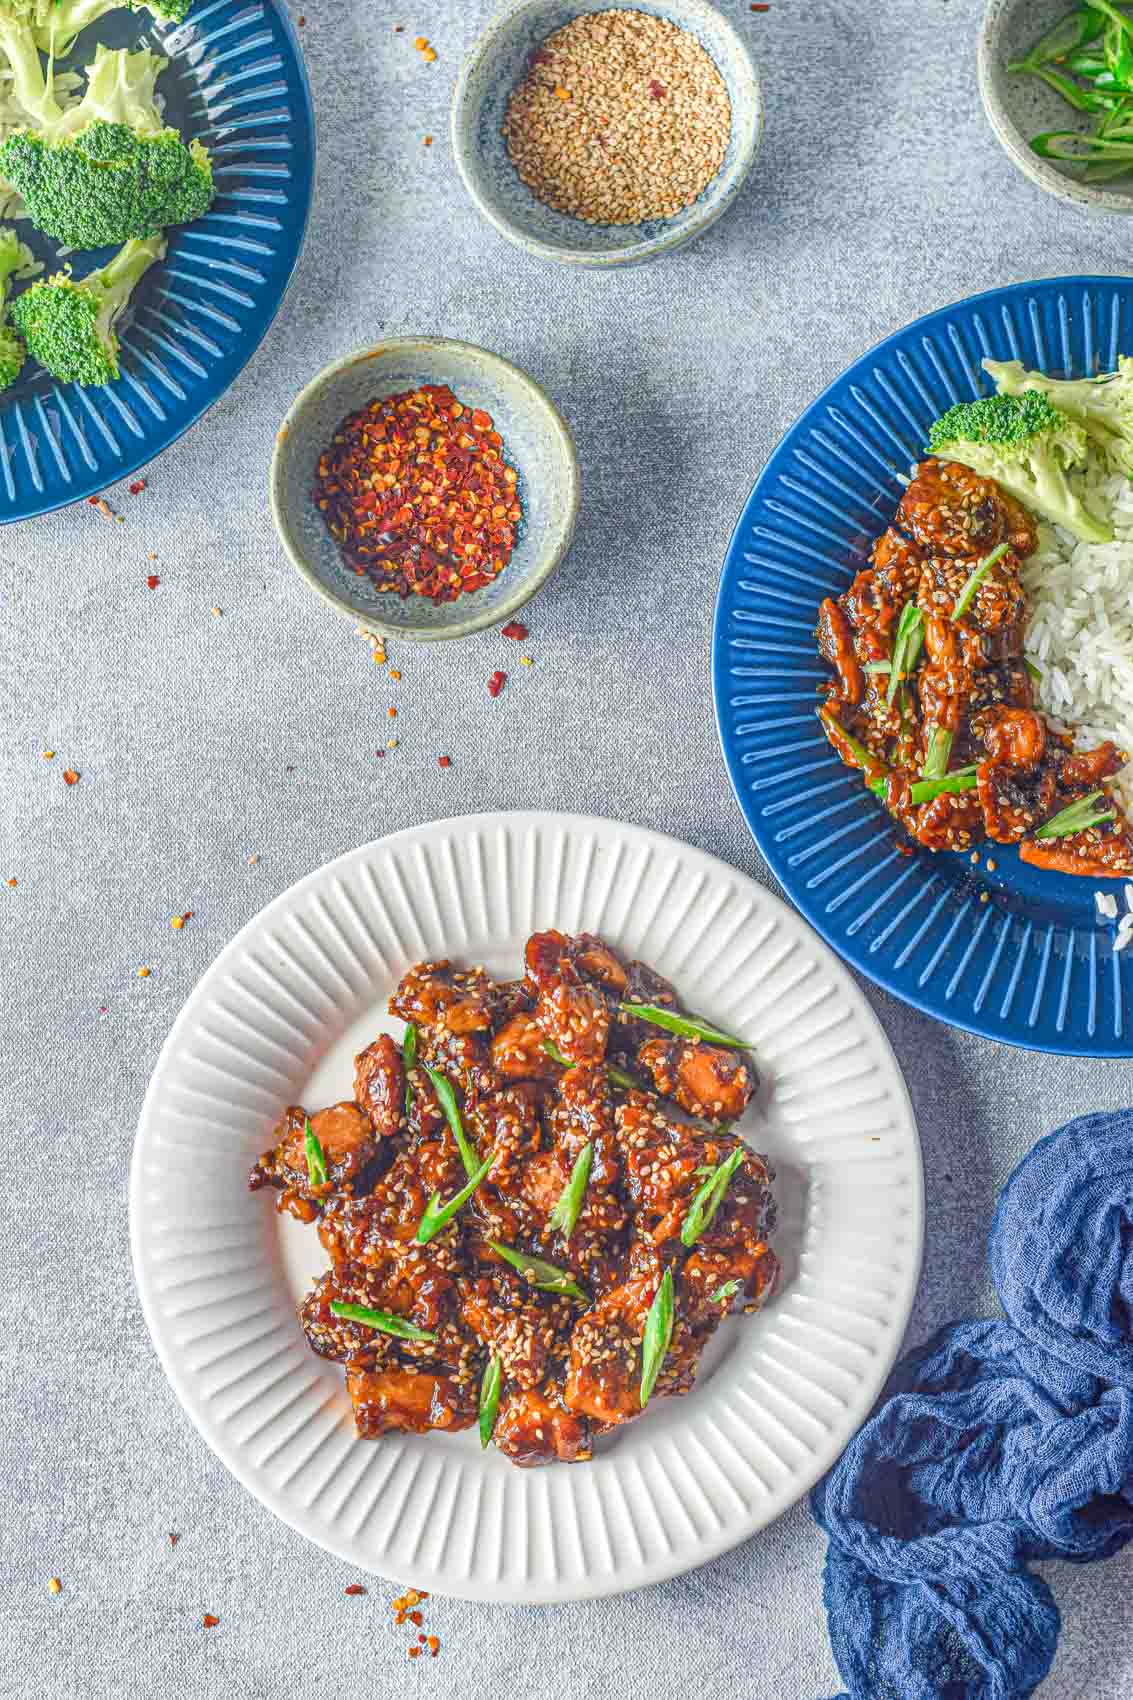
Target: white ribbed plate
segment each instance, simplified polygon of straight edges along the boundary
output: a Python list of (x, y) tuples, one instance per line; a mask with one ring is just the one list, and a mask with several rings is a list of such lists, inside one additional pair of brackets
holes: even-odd
[[(899, 1347), (920, 1268), (924, 1200), (918, 1140), (909, 1098), (883, 1031), (844, 967), (795, 912), (720, 861), (661, 836), (601, 819), (521, 813), (439, 822), (395, 835), (341, 857), (288, 890), (242, 930), (204, 976), (169, 1035), (144, 1104), (131, 1171), (131, 1242), (142, 1305), (158, 1352), (179, 1398), (215, 1453), (266, 1506), (321, 1546), (395, 1581), (467, 1598), (535, 1602), (604, 1596), (683, 1572), (750, 1536), (798, 1499), (834, 1460), (867, 1413)], [(764, 1084), (742, 1130), (776, 1164), (785, 1288), (762, 1314), (723, 1325), (691, 1396), (662, 1403), (624, 1431), (599, 1442), (593, 1463), (523, 1471), (479, 1447), (476, 1435), (356, 1439), (341, 1369), (310, 1354), (294, 1315), (294, 1303), (326, 1262), (315, 1233), (279, 1216), (244, 1180), (283, 1106), (350, 1096), (353, 1056), (380, 1028), (401, 1029), (384, 1011), (389, 993), (410, 962), (445, 955), (514, 976), (529, 932), (549, 926), (596, 931), (672, 979), (690, 1008), (754, 1040)]]

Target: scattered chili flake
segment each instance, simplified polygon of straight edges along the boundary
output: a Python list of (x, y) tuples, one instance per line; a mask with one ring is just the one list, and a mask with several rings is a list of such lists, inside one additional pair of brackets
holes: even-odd
[[(441, 605), (489, 584), (510, 560), (522, 511), (518, 495), (518, 473), (504, 459), (502, 438), (483, 409), (467, 410), (446, 385), (422, 385), (418, 389), (376, 399), (340, 424), (328, 449), (320, 456), (313, 499), (353, 572), (369, 578), (378, 590), (424, 596)], [(378, 643), (373, 659), (385, 661), (385, 650)]]
[(400, 671), (390, 667), (389, 675), (390, 679), (396, 681), (400, 681), (402, 675)]
[(214, 617), (220, 617), (224, 611), (220, 607), (215, 605), (211, 607), (210, 612)]
[(148, 966), (143, 966), (138, 968), (137, 973), (137, 977), (144, 978), (149, 977), (152, 972), (151, 968)]
[(174, 1532), (168, 1532), (167, 1538), (171, 1549), (175, 1548), (180, 1537), (178, 1533)]
[(212, 1628), (218, 1626), (220, 1621), (219, 1616), (209, 1613), (205, 1613), (202, 1620), (204, 1628)]
[(431, 46), (425, 49), (422, 55), (423, 60), (428, 63), (435, 62), (438, 56), (436, 52)]
[(495, 698), (498, 697), (504, 686), (507, 676), (503, 671), (497, 670), (488, 680), (488, 691), (491, 697)]
[(304, 27), (306, 23), (305, 15), (300, 15), (297, 20), (298, 27)]
[(423, 145), (426, 147), (432, 147), (433, 139), (432, 135), (426, 135), (423, 139)]
[(396, 1624), (400, 1626), (405, 1622), (409, 1611), (423, 1602), (429, 1597), (427, 1593), (411, 1587), (405, 1593), (394, 1600), (391, 1605)]
[(415, 48), (419, 51), (424, 51), (429, 45), (428, 38), (423, 36), (418, 36), (414, 41)]
[(102, 517), (120, 523), (124, 523), (124, 517), (114, 511), (104, 496), (88, 497), (88, 502), (93, 505)]
[(140, 495), (146, 488), (146, 481), (142, 478), (129, 484), (128, 489), (129, 493), (134, 496)]
[(430, 1654), (433, 1658), (437, 1657), (440, 1646), (439, 1638), (435, 1634), (430, 1634), (427, 1638), (427, 1643)]
[(559, 84), (553, 91), (555, 98), (565, 101), (571, 98), (570, 92)]
[(171, 927), (175, 930), (182, 930), (192, 915), (192, 911), (187, 911), (182, 914), (176, 914), (171, 917), (170, 922)]
[(42, 753), (43, 759), (51, 761), (50, 760), (54, 759), (56, 752), (52, 749), (45, 749)]
[[(423, 1633), (420, 1633), (417, 1638), (418, 1644), (425, 1645), (428, 1637)], [(411, 1615), (411, 1620), (416, 1621), (421, 1621), (421, 1613), (415, 1613)]]
[(767, 0), (752, 0), (750, 10), (754, 13), (765, 13), (770, 11), (771, 7)]
[(389, 718), (397, 718), (397, 708), (391, 705), (388, 709), (388, 714)]
[(346, 1586), (344, 1591), (347, 1596), (355, 1597), (366, 1594), (366, 1588), (357, 1582)]
[(54, 1595), (59, 1595), (62, 1591), (62, 1584), (60, 1578), (54, 1576), (49, 1579), (47, 1586), (50, 1593)]
[(510, 639), (520, 641), (528, 637), (529, 633), (528, 628), (518, 620), (511, 620), (501, 630), (501, 635)]
[(446, 755), (437, 757), (438, 766), (444, 769), (448, 768), (451, 764), (451, 758)]
[[(423, 1622), (423, 1614), (418, 1610), (411, 1610), (408, 1614), (409, 1622), (419, 1629)], [(422, 1641), (425, 1638), (421, 1637)]]
[(408, 1649), (408, 1656), (412, 1659), (418, 1658), (420, 1655), (421, 1649), (419, 1645), (411, 1645)]
[(520, 658), (520, 664), (526, 667), (530, 667), (534, 665), (534, 658), (529, 655), (525, 655)]
[(400, 24), (397, 24), (393, 26), (394, 33), (404, 33), (404, 25)]
[(63, 775), (64, 781), (69, 787), (79, 783), (80, 775), (78, 771), (71, 769), (65, 769)]
[(150, 590), (155, 590), (159, 585), (161, 581), (157, 574), (152, 574), (147, 576), (147, 585)]
[(656, 100), (660, 100), (664, 98), (667, 92), (665, 86), (656, 79), (650, 79), (649, 86), (649, 92), (651, 97)]
[(18, 879), (14, 875), (6, 880), (6, 884), (11, 888), (16, 888), (18, 884)]
[(384, 749), (378, 749), (375, 753), (378, 758), (382, 758), (384, 759), (386, 752)]

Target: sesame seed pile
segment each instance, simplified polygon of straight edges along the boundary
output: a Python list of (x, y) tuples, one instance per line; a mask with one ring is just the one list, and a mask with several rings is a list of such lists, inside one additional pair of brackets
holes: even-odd
[(725, 84), (713, 61), (692, 35), (664, 19), (628, 9), (581, 15), (548, 37), (532, 57), (527, 76), (511, 94), (503, 130), (509, 156), (524, 183), (545, 204), (589, 223), (630, 225), (674, 216), (695, 201), (720, 169), (730, 140), (731, 108)]

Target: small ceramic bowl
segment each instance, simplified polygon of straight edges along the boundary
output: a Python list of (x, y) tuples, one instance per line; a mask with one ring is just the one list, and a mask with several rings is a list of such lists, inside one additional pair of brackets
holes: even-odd
[(499, 232), (529, 253), (553, 261), (595, 268), (634, 265), (675, 250), (706, 230), (733, 202), (754, 162), (762, 135), (764, 108), (759, 81), (746, 47), (733, 26), (707, 0), (621, 0), (632, 9), (665, 18), (692, 34), (711, 56), (727, 87), (732, 113), (731, 136), (722, 168), (695, 203), (673, 218), (632, 226), (592, 225), (543, 205), (523, 183), (508, 157), (502, 129), (510, 93), (526, 74), (531, 55), (549, 35), (580, 15), (614, 9), (619, 0), (520, 0), (490, 23), (470, 54), (456, 81), (451, 122), (454, 157), (474, 203)]
[(1133, 178), (1096, 184), (1081, 181), (1081, 168), (1038, 157), (1028, 144), (1034, 135), (1053, 130), (1092, 131), (1097, 120), (1090, 114), (1080, 114), (1039, 78), (1007, 71), (1008, 64), (1024, 58), (1037, 41), (1071, 9), (1064, 0), (988, 0), (978, 45), (978, 79), (985, 112), (996, 136), (1015, 165), (1038, 186), (1069, 204), (1110, 213), (1133, 213)]
[[(570, 430), (554, 404), (532, 379), (505, 359), (473, 345), (441, 338), (402, 338), (351, 354), (325, 368), (298, 394), (278, 432), (270, 470), (270, 501), (275, 524), (286, 554), (311, 587), (345, 616), (389, 637), (426, 641), (462, 637), (507, 620), (540, 588), (568, 552), (580, 500), (580, 471)], [(312, 498), (319, 458), (344, 418), (376, 399), (424, 384), (447, 384), (461, 402), (488, 411), (502, 437), (505, 457), (517, 470), (523, 514), (511, 560), (491, 585), (435, 607), (427, 598), (381, 593), (346, 565)]]

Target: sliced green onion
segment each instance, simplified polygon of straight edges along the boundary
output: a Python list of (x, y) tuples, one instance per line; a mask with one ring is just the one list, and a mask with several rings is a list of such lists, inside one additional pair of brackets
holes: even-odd
[(1093, 6), (1083, 6), (1062, 18), (1043, 35), (1023, 60), (1010, 63), (1007, 68), (1010, 72), (1028, 72), (1051, 60), (1061, 60), (1096, 38), (1105, 23)]
[(693, 1246), (710, 1225), (716, 1214), (731, 1180), (746, 1154), (746, 1147), (739, 1146), (713, 1170), (694, 1196), (680, 1234), (681, 1241), (687, 1247)]
[(470, 1179), (467, 1185), (442, 1206), (439, 1191), (435, 1191), (427, 1206), (419, 1224), (416, 1235), (417, 1244), (426, 1245), (447, 1225), (470, 1198), (485, 1178), (495, 1161), (498, 1153), (494, 1151)]
[(480, 1167), (480, 1158), (471, 1145), (465, 1132), (459, 1107), (457, 1103), (454, 1088), (445, 1075), (436, 1069), (426, 1066), (425, 1071), (432, 1084), (458, 1146), (466, 1174), (471, 1178)]
[(646, 1319), (642, 1339), (642, 1370), (640, 1400), (642, 1408), (646, 1406), (655, 1386), (661, 1368), (670, 1346), (674, 1323), (674, 1294), (671, 1267), (666, 1267)]
[(996, 547), (970, 575), (962, 589), (951, 615), (952, 621), (958, 621), (964, 616), (973, 601), (980, 586), (989, 571), (1008, 552), (1009, 544), (1005, 542)]
[(571, 1271), (562, 1269), (542, 1259), (489, 1240), (488, 1243), (495, 1252), (539, 1290), (555, 1293), (577, 1299), (584, 1303), (589, 1303), (589, 1296), (580, 1286)]
[[(607, 1062), (603, 1065), (612, 1084), (624, 1090), (637, 1091), (645, 1091), (650, 1090), (642, 1081), (611, 1063)], [(568, 1069), (574, 1066), (552, 1041), (545, 1039), (543, 1047), (545, 1052), (556, 1062)]]
[(923, 769), (923, 778), (927, 780), (941, 779), (946, 775), (954, 737), (952, 732), (933, 726), (929, 732)]
[[(925, 780), (914, 782), (909, 789), (909, 801), (911, 805), (918, 806), (940, 795), (966, 792), (977, 788), (978, 780), (975, 770), (958, 770), (944, 776), (938, 780)], [(868, 781), (868, 788), (885, 801), (886, 779)]]
[(1089, 10), (1101, 15), (1103, 19), (1109, 19), (1122, 32), (1133, 35), (1133, 21), (1120, 11), (1112, 0), (1089, 0)]
[(622, 1003), (619, 1007), (622, 1014), (645, 1021), (683, 1037), (708, 1041), (731, 1048), (752, 1049), (750, 1042), (725, 1033), (699, 1018), (678, 1014), (664, 1007), (648, 1004), (634, 1004)]
[(1032, 679), (1040, 682), (1043, 676), (1042, 671), (1037, 665), (1028, 658), (1024, 658), (1024, 667)]
[(837, 741), (842, 742), (860, 770), (883, 782), (890, 771), (883, 760), (877, 757), (847, 731), (827, 707), (820, 707), (816, 712), (826, 728), (835, 732), (837, 738), (831, 740), (837, 750)]
[(892, 669), (892, 665), (891, 661), (884, 660), (871, 662), (864, 664), (863, 671), (872, 674), (889, 674)]
[(309, 1117), (305, 1121), (305, 1130), (304, 1141), (309, 1180), (312, 1187), (318, 1188), (325, 1187), (328, 1183), (328, 1176), (324, 1152), (318, 1138), (314, 1133)]
[(374, 1328), (395, 1337), (414, 1341), (435, 1342), (438, 1335), (422, 1329), (400, 1317), (386, 1312), (351, 1303), (334, 1300), (329, 1307), (333, 1315), (342, 1319), (349, 1320)]
[(403, 1066), (406, 1079), (405, 1090), (405, 1113), (408, 1118), (413, 1098), (413, 1088), (409, 1077), (417, 1062), (418, 1033), (415, 1024), (408, 1023), (403, 1037), (402, 1054)]
[(892, 706), (902, 679), (912, 674), (924, 641), (924, 614), (915, 603), (909, 602), (903, 607), (894, 640), (887, 704)]
[(1103, 789), (1099, 789), (1068, 805), (1036, 831), (1035, 839), (1043, 839), (1070, 836), (1115, 818), (1115, 810), (1099, 811), (1092, 807), (1105, 794)]
[(579, 1154), (573, 1166), (570, 1178), (559, 1197), (548, 1218), (548, 1226), (559, 1231), (568, 1241), (575, 1228), (584, 1200), (593, 1159), (593, 1144), (588, 1142)]
[(731, 1300), (740, 1289), (742, 1283), (737, 1279), (732, 1279), (722, 1284), (718, 1289), (709, 1296), (709, 1302), (716, 1303), (725, 1303)]
[(501, 1361), (497, 1353), (493, 1352), (486, 1366), (480, 1387), (478, 1424), (481, 1446), (486, 1449), (491, 1441), (498, 1412), (502, 1382), (502, 1370)]

